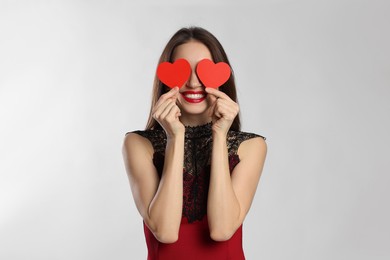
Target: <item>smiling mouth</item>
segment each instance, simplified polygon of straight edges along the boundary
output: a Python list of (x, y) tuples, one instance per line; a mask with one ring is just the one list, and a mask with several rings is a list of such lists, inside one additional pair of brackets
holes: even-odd
[(184, 91), (186, 92), (182, 92), (181, 94), (186, 101), (190, 103), (198, 103), (202, 101), (206, 98), (207, 94), (206, 92), (202, 91)]

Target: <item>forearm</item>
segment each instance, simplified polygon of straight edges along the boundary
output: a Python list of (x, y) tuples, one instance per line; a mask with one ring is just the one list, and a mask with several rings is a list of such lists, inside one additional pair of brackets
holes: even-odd
[(180, 225), (182, 215), (183, 195), (183, 171), (184, 149), (184, 134), (176, 137), (168, 138), (165, 154), (165, 161), (162, 175), (157, 192), (150, 205), (149, 210), (149, 215), (156, 228), (155, 233), (163, 239), (167, 237), (171, 238), (177, 236)]
[(207, 211), (211, 237), (217, 240), (229, 237), (234, 230), (239, 218), (240, 210), (239, 203), (234, 192), (231, 180), (228, 158), (228, 153), (226, 141), (226, 135), (213, 134), (213, 143), (211, 161), (211, 169)]

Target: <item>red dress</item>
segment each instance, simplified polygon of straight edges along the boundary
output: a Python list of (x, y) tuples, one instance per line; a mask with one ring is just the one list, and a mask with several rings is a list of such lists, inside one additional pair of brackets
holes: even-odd
[[(207, 124), (193, 127), (186, 125), (185, 136), (183, 178), (183, 210), (178, 239), (175, 243), (166, 244), (158, 241), (148, 227), (143, 222), (145, 236), (148, 252), (148, 260), (223, 260), (227, 259), (238, 260), (245, 259), (242, 244), (242, 225), (238, 228), (233, 236), (228, 241), (215, 241), (210, 238), (210, 233), (207, 218), (207, 199), (210, 176), (210, 166), (212, 143), (211, 121)], [(154, 150), (153, 162), (161, 178), (163, 168), (166, 143), (166, 138), (165, 131), (161, 129), (153, 129), (155, 130), (132, 131), (146, 138), (152, 143)], [(256, 134), (230, 130), (227, 136), (227, 146), (228, 150), (230, 173), (239, 161), (237, 151), (241, 142), (248, 139), (259, 136), (265, 139), (265, 137)]]

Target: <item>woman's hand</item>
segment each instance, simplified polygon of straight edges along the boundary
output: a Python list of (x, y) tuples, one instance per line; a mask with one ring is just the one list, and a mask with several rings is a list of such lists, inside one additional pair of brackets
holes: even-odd
[(212, 119), (212, 129), (214, 133), (222, 134), (227, 135), (228, 131), (239, 111), (239, 107), (237, 103), (232, 100), (228, 95), (223, 92), (213, 88), (205, 88), (205, 91), (208, 93), (207, 98), (210, 104), (209, 111), (209, 115)]
[(174, 137), (180, 134), (184, 134), (185, 130), (184, 126), (179, 119), (181, 115), (180, 108), (176, 105), (176, 101), (179, 94), (179, 88), (175, 87), (168, 92), (162, 95), (161, 96), (154, 106), (152, 110), (152, 115), (155, 120), (162, 126), (166, 133), (168, 137)]

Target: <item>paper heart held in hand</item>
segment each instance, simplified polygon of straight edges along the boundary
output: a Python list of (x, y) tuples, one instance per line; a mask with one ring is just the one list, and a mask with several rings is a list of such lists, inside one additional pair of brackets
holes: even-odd
[[(230, 66), (224, 62), (220, 62), (216, 64), (212, 61), (208, 59), (203, 59), (197, 64), (196, 71), (200, 81), (202, 82), (204, 86), (212, 88), (217, 88), (224, 84), (230, 77), (231, 73)], [(179, 59), (172, 63), (168, 62), (164, 62), (159, 65), (157, 69), (157, 75), (160, 80), (166, 85), (171, 88), (178, 86), (179, 88), (189, 79), (191, 72), (191, 67), (188, 61), (184, 59)]]
[(160, 64), (159, 65), (157, 69), (157, 75), (160, 80), (166, 85), (171, 88), (178, 86), (179, 88), (187, 81), (190, 76), (191, 72), (191, 67), (187, 60), (183, 59), (177, 59), (173, 64), (169, 62), (164, 62)]
[(211, 88), (217, 88), (224, 84), (230, 77), (231, 71), (230, 67), (227, 63), (223, 62), (216, 63), (216, 64), (212, 61), (208, 59), (202, 59), (198, 64), (196, 69), (197, 73), (197, 74), (204, 86)]

